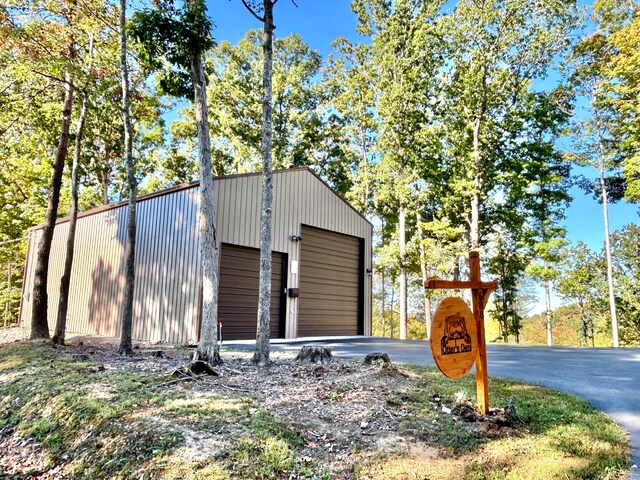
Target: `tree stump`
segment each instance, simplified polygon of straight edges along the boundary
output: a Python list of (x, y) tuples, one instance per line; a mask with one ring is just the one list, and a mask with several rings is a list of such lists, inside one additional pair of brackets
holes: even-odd
[(363, 363), (366, 365), (379, 364), (390, 365), (391, 361), (389, 355), (383, 352), (372, 352), (374, 353), (367, 354), (364, 359)]
[(185, 366), (180, 367), (173, 371), (172, 375), (177, 377), (182, 376), (187, 376), (189, 377), (197, 375), (202, 375), (204, 374), (212, 376), (220, 376), (213, 368), (209, 363), (199, 360), (192, 362)]
[(319, 346), (303, 346), (301, 350), (296, 357), (294, 361), (301, 363), (326, 363), (331, 362), (332, 356), (331, 349), (327, 347)]

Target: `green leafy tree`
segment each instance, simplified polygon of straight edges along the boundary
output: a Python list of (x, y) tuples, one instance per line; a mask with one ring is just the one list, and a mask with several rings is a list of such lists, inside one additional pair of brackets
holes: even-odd
[(451, 51), (445, 77), (447, 89), (448, 145), (452, 159), (452, 169), (458, 170), (456, 184), (452, 186), (457, 195), (466, 199), (465, 215), (468, 222), (470, 248), (478, 249), (483, 231), (488, 228), (487, 220), (483, 220), (484, 205), (499, 184), (500, 172), (511, 171), (511, 165), (503, 162), (501, 145), (509, 128), (509, 122), (529, 99), (532, 81), (546, 76), (557, 55), (563, 54), (570, 41), (570, 36), (576, 20), (576, 3), (569, 1), (533, 1), (510, 0), (491, 2), (460, 1), (453, 14), (445, 18), (444, 25)]
[(603, 79), (602, 87), (606, 94), (606, 105), (616, 119), (611, 128), (617, 140), (618, 157), (622, 167), (621, 176), (624, 182), (624, 195), (627, 200), (633, 202), (640, 201), (640, 118), (640, 111), (637, 100), (640, 93), (640, 13), (640, 6), (636, 1), (616, 2), (609, 0), (594, 1), (594, 14), (599, 30), (596, 35), (603, 43), (604, 56), (600, 50), (599, 66)]
[(430, 113), (429, 102), (435, 86), (435, 74), (441, 65), (440, 42), (436, 21), (439, 5), (401, 0), (394, 2), (378, 0), (359, 0), (352, 3), (352, 8), (358, 16), (358, 33), (370, 37), (373, 43), (370, 60), (372, 64), (369, 70), (377, 70), (373, 87), (376, 94), (377, 149), (380, 157), (376, 167), (374, 184), (375, 192), (374, 207), (378, 214), (386, 217), (388, 226), (393, 225), (398, 242), (397, 259), (399, 267), (399, 295), (400, 339), (407, 338), (407, 299), (408, 283), (407, 232), (413, 219), (408, 217), (412, 207), (412, 187), (417, 177), (417, 166), (422, 160), (420, 138)]
[(334, 50), (329, 57), (324, 73), (324, 80), (327, 92), (327, 103), (335, 113), (329, 118), (329, 124), (340, 127), (343, 156), (350, 171), (350, 187), (346, 193), (347, 198), (362, 214), (368, 214), (371, 208), (372, 198), (372, 182), (375, 165), (378, 159), (376, 147), (377, 127), (374, 107), (376, 98), (376, 79), (378, 71), (374, 66), (372, 59), (372, 45), (364, 44), (355, 44), (340, 36), (333, 44)]
[(640, 227), (636, 224), (632, 223), (613, 233), (611, 243), (614, 278), (618, 287), (616, 300), (620, 313), (620, 340), (623, 345), (640, 346)]
[(603, 283), (601, 279), (603, 274), (599, 257), (594, 253), (581, 241), (574, 246), (563, 249), (559, 266), (559, 275), (557, 279), (557, 290), (564, 300), (575, 304), (578, 309), (580, 321), (580, 344), (595, 346), (595, 321), (598, 299), (601, 295), (598, 287)]

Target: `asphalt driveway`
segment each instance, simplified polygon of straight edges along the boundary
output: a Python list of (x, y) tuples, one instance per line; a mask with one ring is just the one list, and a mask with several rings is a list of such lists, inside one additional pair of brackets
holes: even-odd
[[(593, 348), (535, 347), (508, 345), (488, 345), (488, 375), (510, 378), (544, 386), (574, 394), (586, 400), (598, 409), (607, 413), (630, 433), (634, 464), (640, 465), (640, 349), (611, 349)], [(425, 365), (435, 365), (428, 345), (423, 341), (404, 341), (371, 337), (350, 337), (350, 338), (282, 340), (272, 340), (272, 351), (298, 351), (302, 345), (317, 344), (329, 346), (336, 357), (362, 357), (371, 352), (387, 352), (393, 361)], [(253, 348), (246, 342), (225, 342), (226, 347)], [(640, 478), (635, 467), (633, 478)]]

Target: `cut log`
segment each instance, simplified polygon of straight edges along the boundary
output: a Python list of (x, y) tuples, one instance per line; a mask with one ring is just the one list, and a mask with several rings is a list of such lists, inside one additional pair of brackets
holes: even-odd
[(295, 360), (300, 363), (326, 363), (331, 362), (332, 356), (331, 349), (327, 347), (319, 346), (303, 346), (301, 350), (296, 357)]
[(378, 364), (391, 364), (390, 358), (388, 354), (383, 352), (375, 352), (366, 355), (363, 362), (365, 365)]

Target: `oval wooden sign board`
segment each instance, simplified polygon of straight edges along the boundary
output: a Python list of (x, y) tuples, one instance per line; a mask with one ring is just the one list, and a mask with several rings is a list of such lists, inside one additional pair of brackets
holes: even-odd
[(450, 297), (441, 301), (436, 310), (431, 330), (430, 345), (436, 364), (443, 374), (451, 378), (463, 378), (471, 369), (475, 361), (478, 341), (476, 324), (473, 314), (466, 303), (458, 297)]

